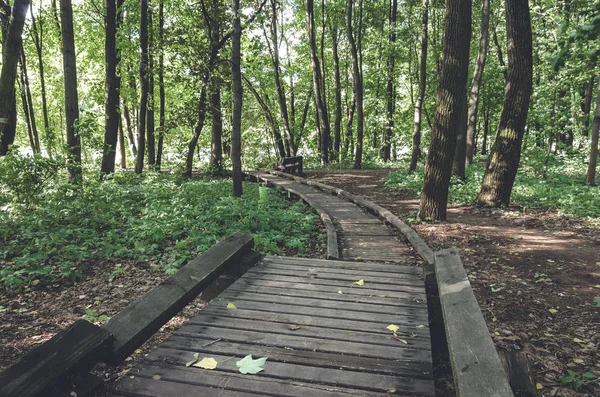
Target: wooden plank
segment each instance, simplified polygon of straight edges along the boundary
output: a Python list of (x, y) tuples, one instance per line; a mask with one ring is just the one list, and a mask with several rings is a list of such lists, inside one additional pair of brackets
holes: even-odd
[[(395, 360), (393, 353), (383, 357), (375, 358), (361, 357), (359, 361), (353, 356), (331, 353), (297, 350), (268, 346), (259, 346), (260, 354), (267, 357), (271, 360), (310, 366), (356, 371), (361, 371), (366, 373), (391, 374), (426, 379), (431, 378), (431, 363), (423, 362), (402, 362)], [(168, 349), (186, 352), (189, 358), (190, 352), (197, 352), (205, 354), (222, 354), (228, 356), (236, 355), (256, 347), (251, 343), (240, 343), (221, 341), (212, 344), (213, 340), (200, 338), (188, 338), (176, 335), (172, 335), (160, 346)], [(149, 358), (156, 361), (160, 361), (160, 355), (151, 351)]]
[(456, 389), (458, 397), (478, 397), (483, 395), (496, 397), (513, 396), (508, 380), (500, 361), (490, 334), (471, 287), (456, 248), (435, 252), (435, 268), (448, 345)]
[(70, 390), (63, 389), (70, 386), (69, 379), (77, 373), (82, 373), (87, 371), (104, 358), (112, 342), (112, 335), (101, 328), (83, 320), (79, 320), (67, 328), (61, 331), (49, 340), (32, 350), (0, 374), (0, 397), (22, 397), (56, 395), (60, 390), (67, 395)]
[[(306, 366), (293, 363), (287, 363), (267, 360), (264, 371), (260, 373), (259, 377), (265, 379), (287, 380), (291, 382), (311, 383), (325, 386), (336, 387), (353, 390), (361, 390), (372, 393), (384, 393), (393, 387), (400, 393), (423, 396), (428, 394), (432, 389), (431, 382), (427, 380), (383, 374), (375, 374), (320, 367)], [(243, 390), (248, 390), (242, 385), (250, 380), (252, 376), (240, 376), (235, 363), (245, 355), (239, 353), (233, 357), (215, 354), (213, 356), (216, 361), (221, 363), (216, 370), (206, 370), (194, 367), (184, 368), (185, 360), (189, 361), (192, 356), (189, 352), (181, 352), (176, 350), (160, 349), (156, 352), (167, 359), (169, 363), (163, 370), (157, 366), (153, 366), (140, 370), (138, 375), (145, 377), (159, 376), (172, 380), (182, 381), (187, 378), (179, 377), (185, 373), (190, 373), (201, 379), (208, 375), (214, 376), (215, 372), (229, 375), (241, 381), (239, 388)], [(258, 347), (257, 356), (263, 356)]]
[(290, 264), (298, 266), (322, 267), (340, 269), (356, 269), (374, 271), (384, 271), (392, 273), (406, 273), (422, 275), (424, 269), (414, 266), (409, 266), (389, 265), (372, 262), (362, 262), (358, 263), (335, 260), (325, 260), (309, 258), (284, 257), (278, 256), (266, 256), (261, 261), (262, 263), (285, 264)]
[(135, 350), (214, 281), (224, 270), (242, 260), (243, 255), (253, 247), (254, 242), (252, 236), (240, 233), (236, 233), (212, 247), (182, 268), (173, 276), (157, 286), (141, 298), (132, 303), (108, 321), (103, 328), (113, 334), (115, 338), (109, 361), (116, 364), (121, 361)]

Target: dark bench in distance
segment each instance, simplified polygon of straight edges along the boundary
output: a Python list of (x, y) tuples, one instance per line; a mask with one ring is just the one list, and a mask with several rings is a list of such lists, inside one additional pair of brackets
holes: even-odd
[(284, 172), (292, 174), (303, 174), (303, 156), (296, 156), (294, 157), (283, 158), (282, 164), (283, 168), (281, 170)]

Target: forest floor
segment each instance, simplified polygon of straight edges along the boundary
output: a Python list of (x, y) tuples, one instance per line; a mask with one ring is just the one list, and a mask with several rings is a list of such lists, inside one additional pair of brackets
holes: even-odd
[[(600, 296), (600, 229), (578, 219), (561, 216), (554, 211), (539, 209), (527, 209), (526, 213), (517, 207), (499, 210), (462, 205), (449, 208), (448, 223), (418, 223), (411, 225), (434, 250), (455, 246), (459, 248), (461, 257), (496, 347), (508, 350), (523, 350), (529, 358), (536, 382), (543, 396), (600, 396), (600, 381), (588, 379), (582, 375), (589, 371), (600, 378), (600, 306), (594, 299)], [(359, 195), (388, 209), (404, 220), (417, 218), (418, 198), (402, 192), (385, 189), (384, 178), (392, 170), (386, 169), (367, 170), (327, 170), (306, 172), (309, 177)], [(573, 370), (573, 382), (567, 385), (559, 381)], [(585, 383), (575, 391), (573, 386), (577, 380)]]

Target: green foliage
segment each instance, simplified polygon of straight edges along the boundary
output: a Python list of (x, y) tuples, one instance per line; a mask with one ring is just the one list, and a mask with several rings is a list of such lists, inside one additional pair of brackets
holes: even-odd
[[(144, 177), (129, 173), (121, 173), (102, 183), (87, 180), (86, 189), (79, 194), (69, 194), (69, 190), (49, 186), (42, 194), (36, 206), (11, 206), (0, 214), (0, 283), (11, 286), (19, 286), (34, 278), (47, 281), (68, 279), (74, 282), (81, 277), (90, 260), (106, 259), (145, 262), (160, 267), (170, 274), (199, 253), (236, 231), (254, 235), (256, 248), (264, 253), (278, 254), (284, 245), (305, 253), (308, 240), (317, 237), (317, 216), (300, 203), (290, 203), (268, 190), (258, 195), (258, 185), (248, 184), (242, 197), (237, 199), (231, 196), (231, 183), (226, 181), (207, 182), (201, 181), (183, 182), (179, 176), (150, 173)], [(116, 265), (109, 278), (114, 279), (126, 270)]]
[(102, 323), (108, 321), (109, 317), (105, 314), (99, 314), (98, 312), (94, 311), (89, 308), (84, 308), (85, 314), (81, 318), (85, 320), (92, 323)]
[(596, 375), (590, 372), (586, 372), (582, 374), (579, 374), (571, 370), (568, 370), (568, 375), (564, 376), (565, 377), (560, 378), (560, 382), (565, 385), (570, 385), (574, 390), (578, 390), (589, 382), (598, 379)]
[(597, 307), (600, 307), (600, 297), (595, 297), (594, 300), (593, 300)]
[[(573, 215), (596, 222), (600, 222), (600, 192), (598, 187), (584, 186), (586, 165), (582, 155), (564, 154), (550, 156), (547, 168), (543, 166), (546, 154), (542, 151), (533, 149), (523, 156), (511, 196), (511, 203), (525, 208), (544, 208), (555, 209), (564, 214)], [(485, 171), (485, 166), (479, 161), (466, 169), (466, 182), (452, 178), (449, 194), (449, 202), (455, 204), (473, 204), (479, 192)], [(403, 191), (413, 196), (420, 195), (423, 178), (423, 167), (417, 169), (416, 173), (408, 174), (406, 167), (387, 175), (386, 186), (392, 189)]]

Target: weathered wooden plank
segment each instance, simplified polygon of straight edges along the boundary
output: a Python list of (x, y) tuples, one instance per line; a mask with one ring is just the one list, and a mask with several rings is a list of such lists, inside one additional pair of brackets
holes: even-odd
[[(292, 364), (268, 360), (264, 371), (259, 374), (261, 378), (284, 380), (294, 382), (309, 383), (358, 390), (374, 393), (384, 393), (392, 387), (396, 388), (400, 393), (410, 393), (422, 396), (427, 395), (431, 390), (430, 382), (426, 380), (382, 374), (366, 373), (336, 369)], [(166, 377), (171, 380), (184, 380), (179, 375), (189, 371), (202, 380), (207, 374), (212, 375), (216, 372), (229, 374), (243, 381), (247, 381), (250, 376), (238, 376), (238, 369), (234, 363), (245, 355), (238, 353), (234, 358), (230, 356), (213, 354), (215, 360), (223, 363), (214, 370), (205, 370), (193, 367), (187, 368), (183, 367), (186, 360), (190, 360), (193, 354), (165, 349), (159, 349), (156, 353), (173, 360), (173, 364), (168, 365), (162, 372), (158, 367), (152, 366), (147, 369), (140, 370), (139, 375), (144, 377), (157, 375)], [(258, 347), (257, 356), (263, 356)], [(243, 389), (242, 383), (239, 389)]]
[(55, 395), (61, 392), (68, 394), (70, 390), (64, 388), (69, 386), (69, 378), (76, 373), (82, 373), (87, 371), (104, 358), (112, 342), (112, 335), (107, 331), (84, 320), (79, 320), (46, 342), (32, 350), (0, 374), (0, 397), (26, 397)]
[[(425, 362), (403, 362), (395, 360), (393, 354), (377, 358), (361, 357), (359, 361), (354, 357), (340, 354), (299, 350), (270, 346), (259, 346), (260, 354), (267, 357), (271, 360), (308, 366), (339, 369), (369, 373), (386, 374), (401, 376), (407, 376), (424, 379), (432, 378), (431, 369), (431, 363)], [(160, 346), (169, 349), (185, 352), (189, 358), (190, 352), (198, 352), (204, 354), (220, 354), (228, 356), (236, 355), (253, 349), (254, 345), (250, 343), (244, 343), (228, 342), (220, 340), (213, 344), (214, 340), (199, 337), (190, 338), (176, 335), (172, 335)], [(160, 353), (151, 352), (148, 358), (154, 361), (160, 361)]]
[(456, 248), (435, 252), (435, 268), (448, 345), (456, 389), (458, 397), (475, 397), (484, 396), (496, 397), (513, 396), (508, 380), (500, 361), (490, 334), (471, 287)]
[(252, 236), (239, 233), (235, 234), (215, 245), (182, 268), (173, 276), (154, 288), (141, 298), (135, 301), (109, 320), (102, 328), (113, 334), (115, 338), (109, 361), (113, 363), (120, 362), (137, 348), (197, 296), (219, 276), (228, 267), (242, 260), (243, 255), (253, 247), (254, 241)]
[(392, 273), (408, 273), (422, 275), (424, 269), (414, 266), (405, 266), (384, 264), (373, 262), (361, 262), (359, 263), (335, 260), (325, 260), (309, 258), (284, 257), (278, 256), (266, 256), (261, 261), (262, 263), (277, 264), (289, 264), (297, 266), (323, 267), (337, 269), (356, 269), (372, 271), (384, 271)]

